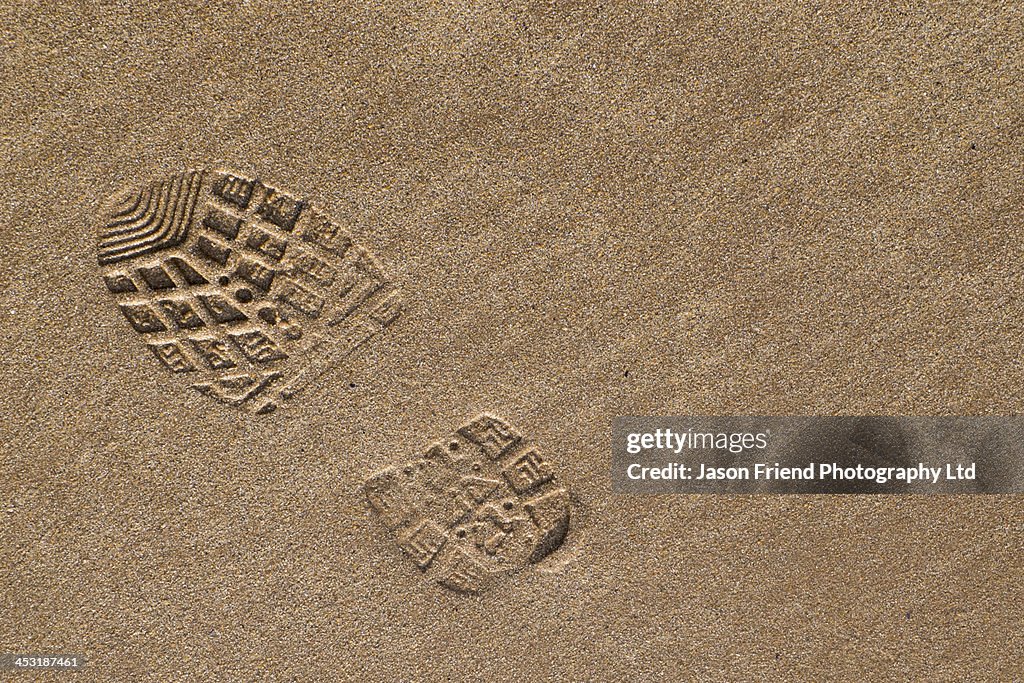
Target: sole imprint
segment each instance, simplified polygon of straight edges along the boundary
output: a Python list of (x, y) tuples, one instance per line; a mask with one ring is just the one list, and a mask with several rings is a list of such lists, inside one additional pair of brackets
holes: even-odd
[(446, 440), (428, 447), (426, 454), (402, 466), (389, 468), (372, 476), (363, 484), (366, 498), (400, 549), (432, 580), (455, 592), (478, 593), (493, 579), (540, 562), (563, 544), (570, 524), (570, 496), (558, 482), (550, 463), (537, 449), (524, 445), (521, 435), (503, 420), (484, 414), (465, 425)]
[(256, 414), (268, 413), (306, 389), (355, 350), (394, 321), (402, 310), (401, 298), (371, 254), (354, 243), (344, 228), (315, 211), (305, 200), (234, 172), (198, 169), (180, 173), (126, 194), (105, 216), (99, 233), (98, 258), (104, 284), (126, 320), (166, 371), (200, 394)]

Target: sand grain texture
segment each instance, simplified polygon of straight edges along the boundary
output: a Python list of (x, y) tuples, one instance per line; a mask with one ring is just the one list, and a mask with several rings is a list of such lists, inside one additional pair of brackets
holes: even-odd
[[(303, 3), (28, 3), (0, 3), (0, 364), (0, 651), (80, 651), (92, 661), (75, 681), (396, 680), (1013, 680), (1024, 668), (1021, 583), (1024, 518), (1019, 498), (612, 497), (608, 470), (611, 417), (632, 414), (995, 414), (1021, 411), (1022, 120), (1023, 12), (1015, 3), (913, 3), (878, 9), (854, 3), (465, 4), (308, 7)], [(120, 316), (99, 274), (95, 234), (107, 197), (198, 166), (243, 169), (312, 201), (377, 256), (403, 294), (406, 312), (284, 412), (248, 415), (174, 385)], [(551, 457), (574, 500), (572, 527), (558, 564), (515, 574), (472, 597), (425, 582), (371, 514), (360, 487), (376, 470), (406, 462), (483, 411), (504, 417)]]

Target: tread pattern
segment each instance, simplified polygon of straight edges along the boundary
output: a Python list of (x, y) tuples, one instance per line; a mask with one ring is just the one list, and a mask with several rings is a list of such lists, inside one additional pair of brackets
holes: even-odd
[(114, 213), (100, 232), (98, 252), (98, 260), (101, 265), (110, 264), (166, 249), (181, 244), (187, 236), (205, 173), (200, 170), (177, 174), (166, 180), (154, 182), (139, 191), (130, 207)]
[(354, 351), (393, 322), (402, 310), (401, 298), (373, 256), (353, 242), (346, 229), (317, 212), (305, 200), (266, 185), (259, 180), (229, 171), (190, 170), (146, 185), (107, 212), (99, 232), (98, 262), (106, 289), (132, 330), (142, 337), (150, 353), (171, 375), (168, 381), (180, 381), (199, 395), (254, 414), (266, 414), (320, 381)]
[(478, 593), (494, 579), (539, 563), (563, 545), (570, 527), (570, 496), (558, 481), (550, 461), (536, 449), (525, 446), (521, 435), (509, 424), (493, 415), (481, 414), (446, 440), (430, 446), (422, 457), (377, 473), (364, 482), (364, 496), (397, 545), (427, 577), (455, 593)]

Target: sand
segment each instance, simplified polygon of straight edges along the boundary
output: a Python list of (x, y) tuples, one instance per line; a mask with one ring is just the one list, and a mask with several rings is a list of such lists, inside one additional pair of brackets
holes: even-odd
[[(1024, 517), (1019, 497), (612, 496), (609, 471), (611, 419), (620, 414), (1013, 414), (1021, 407), (1021, 136), (1022, 12), (1010, 3), (916, 4), (880, 9), (854, 3), (606, 4), (307, 6), (301, 3), (122, 3), (71, 7), (8, 1), (2, 7), (0, 273), (0, 652), (70, 652), (90, 660), (76, 681), (1013, 680), (1024, 667), (1021, 576)], [(197, 394), (161, 365), (122, 316), (97, 264), (97, 237), (113, 197), (195, 168), (230, 169), (305, 198), (375, 258), (404, 301), (401, 315), (280, 410), (258, 415)], [(475, 594), (445, 588), (409, 560), (367, 500), (363, 484), (377, 473), (409, 462), (484, 413), (504, 420), (545, 457), (571, 501), (570, 526), (558, 549), (536, 563), (525, 561)], [(56, 680), (73, 674), (0, 674), (16, 680)]]

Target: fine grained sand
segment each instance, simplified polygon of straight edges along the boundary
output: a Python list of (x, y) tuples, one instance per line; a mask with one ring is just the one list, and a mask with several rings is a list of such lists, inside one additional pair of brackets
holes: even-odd
[[(625, 414), (1013, 414), (1021, 409), (1022, 46), (1022, 10), (1011, 3), (919, 4), (880, 9), (861, 4), (528, 4), (339, 6), (312, 10), (299, 3), (209, 3), (192, 11), (170, 2), (66, 5), (6, 1), (0, 9), (2, 43), (0, 263), (0, 652), (77, 652), (91, 660), (75, 681), (348, 680), (1012, 680), (1022, 671), (1022, 508), (1018, 497), (631, 497), (610, 495), (610, 418)], [(187, 168), (209, 165), (243, 169), (310, 198), (380, 259), (404, 294), (405, 314), (288, 410), (249, 416), (174, 386), (117, 312), (98, 275), (94, 230), (105, 197)], [(375, 471), (407, 461), (482, 411), (507, 418), (549, 457), (575, 498), (572, 528), (558, 564), (512, 575), (475, 597), (430, 584), (387, 537), (361, 495), (362, 482)]]

